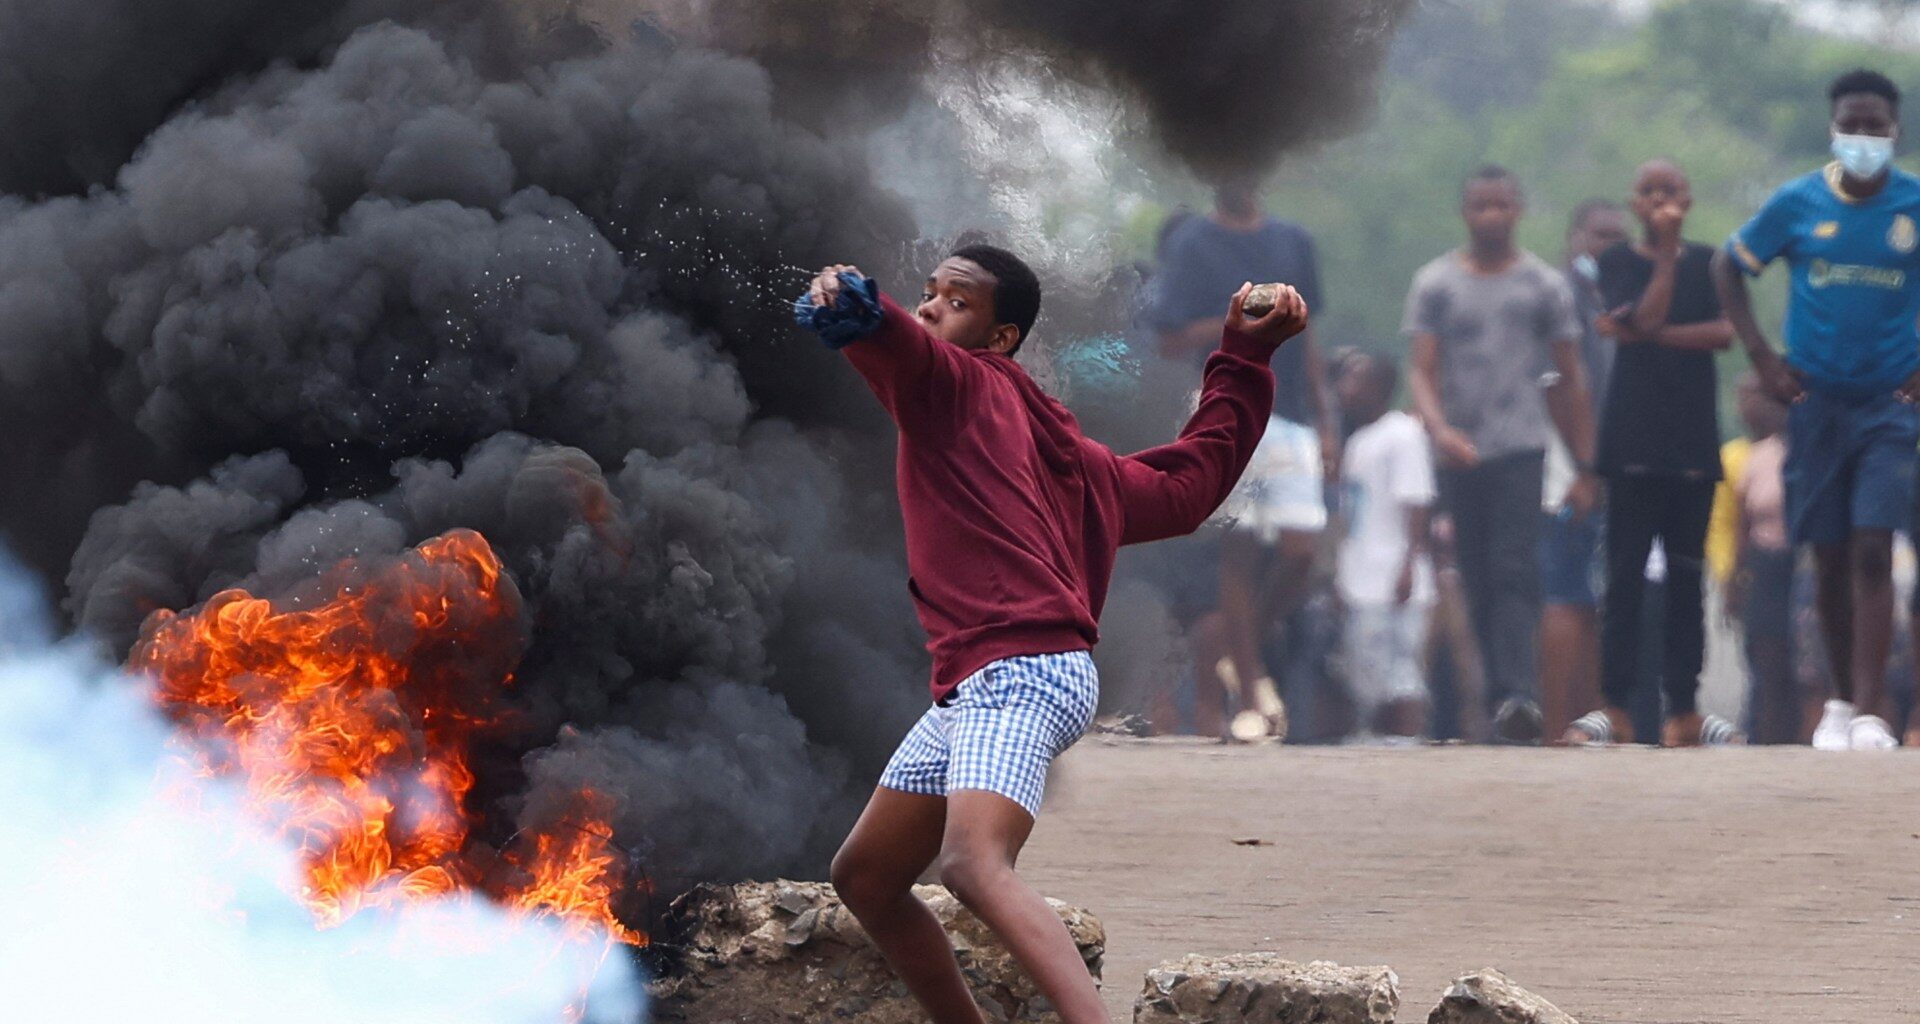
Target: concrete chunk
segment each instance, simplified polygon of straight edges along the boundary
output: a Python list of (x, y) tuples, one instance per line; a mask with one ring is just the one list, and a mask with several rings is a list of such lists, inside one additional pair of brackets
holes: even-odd
[(1488, 968), (1456, 979), (1428, 1018), (1428, 1024), (1577, 1024), (1576, 1020), (1544, 999), (1521, 988), (1498, 970)]
[(1272, 953), (1246, 953), (1219, 957), (1191, 955), (1149, 971), (1134, 1010), (1134, 1024), (1232, 1024), (1243, 1021), (1265, 1024), (1393, 1024), (1399, 1002), (1396, 976), (1388, 967), (1344, 967), (1321, 960), (1305, 964), (1285, 960)]
[[(675, 901), (659, 931), (665, 968), (651, 987), (653, 1020), (694, 1024), (922, 1024), (925, 1017), (828, 883), (778, 882), (698, 887)], [(940, 886), (919, 886), (915, 890), (942, 921), (979, 1005), (993, 1024), (1052, 1024), (1060, 1019), (1029, 978), (986, 927)], [(1098, 982), (1104, 954), (1104, 931), (1097, 917), (1050, 899), (1073, 936), (1094, 979)]]

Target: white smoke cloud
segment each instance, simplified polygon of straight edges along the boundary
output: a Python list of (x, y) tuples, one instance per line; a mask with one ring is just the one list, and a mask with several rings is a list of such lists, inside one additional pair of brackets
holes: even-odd
[[(624, 949), (568, 935), (548, 922), (516, 921), (480, 899), (412, 905), (392, 915), (361, 914), (335, 930), (321, 931), (289, 891), (299, 871), (294, 851), (265, 837), (238, 804), (240, 793), (222, 783), (188, 777), (168, 726), (138, 682), (121, 676), (76, 645), (49, 647), (36, 643), (0, 649), (0, 858), (0, 1020), (219, 1024), (270, 1020), (280, 1024), (546, 1024), (578, 1019), (590, 1024), (638, 1022), (644, 1014), (642, 989)], [(19, 571), (0, 551), (0, 621), (9, 628), (39, 618)]]

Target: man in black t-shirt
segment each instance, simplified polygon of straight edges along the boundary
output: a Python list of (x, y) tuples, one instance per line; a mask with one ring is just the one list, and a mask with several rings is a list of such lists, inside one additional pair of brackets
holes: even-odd
[(1607, 707), (1576, 722), (1567, 735), (1574, 742), (1632, 742), (1635, 736), (1626, 710), (1637, 677), (1644, 577), (1652, 543), (1661, 541), (1667, 566), (1662, 673), (1667, 715), (1661, 741), (1670, 747), (1729, 740), (1733, 729), (1721, 719), (1703, 719), (1695, 705), (1704, 649), (1703, 567), (1705, 541), (1715, 486), (1721, 475), (1714, 352), (1730, 347), (1733, 329), (1722, 313), (1710, 273), (1714, 249), (1682, 239), (1681, 228), (1692, 201), (1687, 177), (1672, 161), (1654, 160), (1638, 170), (1631, 205), (1644, 230), (1641, 242), (1620, 244), (1600, 256), (1600, 289), (1607, 311), (1601, 325), (1619, 344), (1602, 409), (1596, 467), (1608, 486), (1607, 582), (1602, 623), (1602, 683)]

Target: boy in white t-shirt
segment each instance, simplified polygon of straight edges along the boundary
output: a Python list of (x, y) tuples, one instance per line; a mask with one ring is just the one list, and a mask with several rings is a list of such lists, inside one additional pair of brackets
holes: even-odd
[(1428, 697), (1421, 660), (1435, 594), (1432, 566), (1428, 555), (1429, 519), (1437, 488), (1427, 432), (1413, 416), (1389, 408), (1398, 385), (1398, 368), (1384, 356), (1358, 352), (1341, 364), (1335, 389), (1347, 424), (1356, 427), (1345, 448), (1342, 473), (1346, 533), (1339, 550), (1335, 581), (1347, 609), (1346, 649), (1349, 681), (1359, 713), (1362, 733), (1415, 738), (1426, 731)]

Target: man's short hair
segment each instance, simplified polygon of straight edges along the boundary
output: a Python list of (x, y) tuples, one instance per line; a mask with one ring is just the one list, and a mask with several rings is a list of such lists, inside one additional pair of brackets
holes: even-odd
[(1829, 89), (1830, 104), (1835, 106), (1845, 97), (1855, 95), (1874, 95), (1885, 99), (1896, 114), (1900, 108), (1901, 92), (1897, 85), (1885, 75), (1877, 71), (1862, 68), (1845, 73), (1834, 80)]
[(1602, 197), (1593, 197), (1580, 202), (1573, 210), (1568, 223), (1569, 234), (1583, 229), (1590, 218), (1595, 214), (1601, 212), (1620, 212), (1623, 208), (1619, 203), (1611, 199)]
[(1024, 343), (1037, 318), (1041, 299), (1041, 288), (1036, 275), (1024, 261), (1009, 251), (989, 244), (977, 243), (962, 246), (951, 253), (950, 258), (966, 259), (978, 265), (996, 279), (992, 306), (996, 323), (1015, 325), (1019, 331), (1017, 342), (1006, 354), (1015, 355)]
[(1496, 164), (1489, 163), (1478, 168), (1463, 181), (1461, 188), (1462, 198), (1474, 184), (1486, 182), (1497, 182), (1509, 184), (1517, 194), (1523, 194), (1518, 176), (1506, 167)]
[(1390, 400), (1398, 391), (1400, 370), (1398, 362), (1392, 354), (1382, 351), (1356, 348), (1348, 351), (1340, 360), (1337, 366), (1337, 376), (1343, 376), (1369, 367), (1375, 381), (1381, 386), (1383, 394)]

